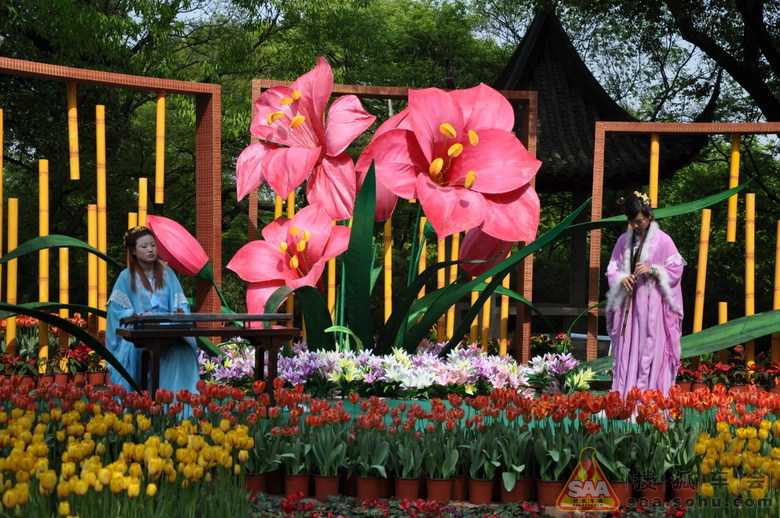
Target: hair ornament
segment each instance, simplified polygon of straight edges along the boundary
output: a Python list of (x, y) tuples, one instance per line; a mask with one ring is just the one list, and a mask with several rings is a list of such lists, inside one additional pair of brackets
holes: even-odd
[(634, 195), (639, 198), (643, 200), (644, 204), (648, 206), (651, 206), (651, 201), (648, 195), (644, 193), (638, 191), (634, 191)]
[(126, 247), (127, 247), (127, 241), (130, 236), (137, 233), (145, 231), (149, 231), (148, 227), (142, 226), (137, 226), (127, 230), (124, 234), (123, 240)]

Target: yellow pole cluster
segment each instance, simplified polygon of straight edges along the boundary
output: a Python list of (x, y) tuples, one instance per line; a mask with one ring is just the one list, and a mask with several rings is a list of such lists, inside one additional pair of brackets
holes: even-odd
[[(42, 158), (39, 162), (39, 236), (47, 236), (49, 233), (49, 161)], [(39, 256), (39, 302), (49, 302), (49, 249), (43, 249), (38, 252)], [(44, 359), (48, 357), (48, 324), (39, 321), (39, 358)]]
[[(509, 307), (509, 297), (505, 295), (502, 295), (500, 305), (499, 345), (499, 352), (502, 356), (507, 354), (508, 344)], [(503, 278), (502, 285), (505, 289), (510, 289), (510, 276), (508, 275)]]
[[(773, 309), (776, 310), (780, 309), (780, 219), (777, 223), (776, 239), (775, 262), (774, 286)], [(780, 333), (775, 333), (772, 335), (771, 356), (771, 361), (776, 362), (780, 362)]]
[[(287, 200), (287, 217), (291, 219), (295, 214), (295, 196), (294, 191), (288, 195)], [(294, 296), (287, 297), (286, 306), (286, 312), (292, 314), (293, 314), (294, 310)], [(293, 327), (294, 324), (292, 319), (287, 322), (287, 327)], [(305, 331), (305, 326), (301, 325), (303, 338), (306, 336)]]
[[(451, 339), (454, 333), (455, 313), (455, 306), (453, 306), (448, 309), (446, 316), (446, 339)], [(458, 261), (460, 242), (460, 233), (456, 233), (451, 236), (450, 261)], [(449, 285), (454, 284), (457, 278), (458, 265), (455, 264), (449, 267)]]
[[(723, 324), (728, 322), (728, 305), (726, 301), (721, 301), (718, 305), (718, 324)], [(728, 349), (723, 349), (719, 351), (719, 361), (722, 363), (726, 363), (728, 360)]]
[(649, 196), (651, 201), (652, 207), (658, 207), (658, 190), (659, 174), (660, 152), (660, 135), (656, 133), (651, 134), (650, 153), (650, 168), (649, 191)]
[[(493, 299), (491, 295), (485, 302), (482, 307), (482, 324), (481, 343), (483, 351), (487, 352), (488, 350), (491, 315), (492, 303)], [(492, 277), (488, 277), (485, 282), (486, 284), (491, 282)]]
[[(3, 161), (4, 143), (4, 133), (3, 110), (0, 108), (0, 256), (2, 256), (3, 244), (3, 225), (4, 203), (3, 191), (4, 179)], [(2, 295), (2, 265), (0, 265), (0, 298)]]
[(148, 178), (139, 178), (138, 195), (138, 225), (143, 226), (147, 226), (148, 200)]
[[(98, 257), (90, 253), (88, 256), (88, 276), (87, 295), (88, 305), (91, 307), (97, 307), (98, 303)], [(87, 218), (88, 236), (87, 240), (88, 244), (94, 248), (98, 249), (97, 212), (97, 204), (88, 204)], [(89, 317), (89, 329), (91, 333), (96, 334), (98, 326), (96, 315), (91, 314)]]
[[(437, 322), (437, 341), (442, 343), (445, 339), (446, 316), (441, 316)], [(437, 262), (442, 262), (446, 260), (445, 240), (438, 240), (437, 245)], [(441, 289), (445, 287), (446, 279), (446, 273), (444, 268), (440, 268), (437, 272), (437, 289)]]
[[(59, 249), (59, 304), (69, 304), (69, 249), (64, 247)], [(59, 341), (59, 347), (64, 349), (68, 347), (68, 335), (64, 332), (60, 332)], [(67, 308), (59, 308), (59, 316), (64, 319), (69, 318), (69, 312)]]
[[(420, 245), (420, 256), (417, 268), (418, 275), (422, 273), (426, 269), (427, 259), (427, 248), (424, 235), (424, 231), (427, 221), (427, 217), (420, 217), (420, 224), (418, 232), (418, 238)], [(418, 295), (418, 298), (423, 297), (426, 293), (426, 287), (423, 285)]]
[(702, 219), (700, 235), (698, 265), (695, 298), (693, 326), (693, 333), (698, 332), (702, 330), (703, 322), (703, 313), (708, 254), (710, 230), (711, 212), (709, 208), (702, 210)]

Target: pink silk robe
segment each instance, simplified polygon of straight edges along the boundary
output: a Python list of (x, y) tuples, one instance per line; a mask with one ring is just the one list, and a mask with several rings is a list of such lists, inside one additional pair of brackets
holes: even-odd
[(680, 282), (685, 262), (678, 252), (672, 239), (654, 221), (650, 224), (639, 261), (657, 270), (656, 278), (644, 274), (638, 278), (623, 337), (621, 333), (627, 299), (627, 292), (620, 282), (633, 272), (630, 248), (634, 234), (632, 228), (620, 236), (613, 250), (606, 273), (609, 286), (607, 297), (607, 331), (611, 339), (611, 348), (614, 356), (612, 389), (624, 395), (634, 387), (661, 390), (665, 395), (675, 381), (680, 362), (680, 350), (681, 326), (683, 314)]

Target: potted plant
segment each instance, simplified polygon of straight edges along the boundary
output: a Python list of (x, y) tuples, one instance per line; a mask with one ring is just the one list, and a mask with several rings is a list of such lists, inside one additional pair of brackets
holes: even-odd
[(425, 458), (423, 462), (424, 473), (426, 477), (426, 484), (428, 499), (446, 503), (451, 499), (452, 481), (460, 455), (455, 430), (447, 430), (440, 422), (428, 425), (422, 437), (425, 448)]
[(386, 438), (386, 432), (383, 427), (382, 415), (378, 415), (379, 420), (372, 417), (362, 421), (358, 415), (358, 427), (348, 436), (348, 440), (352, 442), (354, 447), (350, 449), (354, 456), (347, 461), (356, 478), (356, 489), (358, 498), (371, 499), (379, 499), (381, 494), (381, 480), (387, 477), (386, 465), (389, 457), (389, 444)]
[(465, 455), (469, 461), (469, 493), (471, 502), (476, 505), (486, 504), (492, 502), (493, 484), (497, 469), (501, 466), (501, 449), (498, 444), (494, 426), (490, 424), (480, 430), (470, 429), (465, 437), (467, 443), (461, 445), (461, 455)]
[(311, 471), (309, 462), (311, 458), (309, 454), (311, 446), (307, 440), (301, 433), (300, 426), (296, 425), (282, 428), (282, 437), (280, 458), (284, 467), (285, 489), (285, 494), (288, 496), (300, 493), (304, 496), (308, 495), (309, 476)]
[(646, 498), (650, 503), (662, 503), (666, 501), (666, 474), (673, 467), (668, 456), (668, 452), (671, 447), (668, 434), (660, 431), (653, 425), (645, 423), (634, 437), (636, 448), (635, 469), (631, 470), (633, 474), (634, 489), (640, 493), (642, 498)]
[(534, 497), (534, 486), (532, 478), (527, 475), (532, 472), (530, 449), (532, 436), (527, 427), (522, 428), (515, 425), (507, 426), (502, 423), (501, 430), (497, 432), (497, 444), (501, 451), (501, 463), (499, 467), (501, 490), (501, 503), (506, 503), (518, 501), (531, 501)]
[(416, 500), (419, 496), (421, 488), (423, 472), (423, 461), (426, 454), (422, 440), (422, 434), (410, 427), (406, 429), (402, 428), (390, 435), (390, 458), (395, 478), (395, 497), (401, 499)]
[(329, 495), (339, 495), (339, 480), (340, 470), (346, 466), (346, 456), (347, 452), (346, 441), (346, 425), (341, 422), (328, 422), (320, 414), (307, 419), (307, 433), (309, 445), (310, 464), (313, 468), (315, 483), (315, 497), (319, 500), (327, 500)]

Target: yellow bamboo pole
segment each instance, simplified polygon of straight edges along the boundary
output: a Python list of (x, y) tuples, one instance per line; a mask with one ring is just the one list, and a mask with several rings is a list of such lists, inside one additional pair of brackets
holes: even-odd
[(337, 266), (335, 257), (328, 261), (327, 286), (327, 300), (328, 308), (332, 321), (335, 321), (336, 307), (336, 294), (337, 290), (336, 281), (336, 272)]
[[(419, 276), (426, 268), (427, 258), (427, 249), (424, 231), (427, 222), (427, 218), (423, 216), (420, 219), (420, 225), (418, 231), (418, 240), (420, 244), (420, 255), (417, 267), (417, 272)], [(424, 284), (418, 294), (418, 299), (426, 294), (426, 289)]]
[[(4, 142), (4, 127), (3, 116), (4, 112), (0, 108), (0, 256), (3, 256), (3, 225), (4, 203), (3, 193), (4, 177), (4, 166), (3, 162)], [(0, 301), (2, 297), (2, 265), (0, 265)]]
[[(105, 254), (107, 253), (107, 199), (106, 172), (105, 105), (96, 105), (96, 154), (97, 198), (97, 236), (98, 250)], [(107, 298), (107, 263), (102, 259), (98, 259), (98, 308), (104, 310)], [(105, 330), (105, 319), (98, 318), (98, 335)]]
[(78, 124), (77, 107), (77, 84), (73, 80), (67, 83), (66, 91), (67, 95), (68, 129), (69, 139), (69, 154), (70, 176), (71, 181), (80, 179), (79, 158)]
[[(745, 276), (745, 315), (748, 316), (755, 314), (755, 193), (747, 193), (745, 197)], [(748, 341), (745, 347), (745, 360), (748, 365), (753, 365), (755, 358), (754, 341)]]
[[(49, 161), (45, 159), (40, 159), (39, 164), (39, 236), (43, 237), (49, 235)], [(38, 298), (39, 302), (49, 302), (49, 261), (50, 255), (48, 249), (39, 250), (39, 294)], [(48, 355), (49, 336), (48, 331), (48, 325), (44, 322), (39, 322), (39, 348), (38, 355), (40, 359), (46, 359)]]
[[(729, 181), (729, 189), (736, 187), (739, 182), (740, 158), (740, 134), (733, 134), (731, 137), (731, 151)], [(737, 212), (738, 197), (736, 193), (728, 199), (727, 226), (726, 238), (727, 242), (736, 242)]]
[[(295, 195), (292, 191), (287, 198), (287, 217), (291, 219), (295, 213)], [(294, 314), (294, 298), (292, 295), (287, 298), (286, 303), (286, 312), (290, 314)], [(302, 336), (306, 339), (306, 332), (305, 325), (301, 325), (302, 332)], [(292, 319), (287, 322), (287, 327), (293, 327), (294, 323)]]
[(130, 229), (137, 227), (139, 225), (138, 214), (139, 213), (133, 212), (128, 212), (128, 217), (127, 228)]
[[(487, 353), (489, 349), (489, 335), (491, 319), (492, 301), (493, 299), (491, 295), (485, 302), (482, 308), (482, 319), (481, 340), (482, 350)], [(492, 277), (490, 277), (485, 280), (485, 284), (491, 283)]]
[[(455, 306), (451, 306), (447, 312), (446, 335), (446, 339), (451, 339), (454, 333), (455, 313)], [(450, 261), (457, 261), (459, 254), (460, 233), (456, 233), (451, 236)], [(452, 265), (449, 269), (449, 285), (454, 284), (457, 278), (458, 265)]]
[(703, 322), (703, 313), (705, 293), (708, 255), (711, 214), (711, 209), (703, 209), (700, 236), (698, 263), (693, 324), (693, 333), (698, 332), (702, 330)]
[[(87, 258), (88, 262), (88, 274), (87, 297), (89, 307), (97, 308), (98, 304), (98, 257), (90, 253)], [(88, 204), (87, 220), (88, 234), (87, 236), (88, 244), (94, 248), (98, 248), (97, 231), (97, 204)], [(93, 314), (89, 314), (89, 330), (93, 335), (97, 335), (97, 317)]]
[(384, 318), (386, 323), (392, 313), (392, 256), (393, 238), (392, 233), (393, 229), (391, 217), (384, 222), (384, 256), (383, 260), (384, 270)]
[[(8, 198), (8, 251), (14, 250), (18, 245), (18, 199), (14, 198)], [(8, 276), (7, 289), (7, 303), (13, 305), (17, 303), (17, 273), (18, 259), (13, 259), (8, 262), (7, 271)], [(15, 316), (8, 319), (6, 327), (6, 352), (13, 354), (16, 350), (17, 322)]]
[[(479, 319), (475, 318), (472, 322), (470, 326), (469, 333), (469, 343), (474, 343), (478, 340), (479, 328)], [(476, 304), (479, 294), (480, 293), (476, 291), (472, 291), (470, 294), (470, 301), (472, 307)]]
[[(718, 323), (723, 324), (728, 322), (728, 306), (727, 302), (722, 301), (718, 303)], [(725, 364), (728, 360), (728, 349), (723, 349), (719, 351), (718, 356), (720, 362)]]
[[(442, 343), (445, 339), (446, 329), (446, 317), (442, 316), (437, 321), (437, 341)], [(442, 262), (446, 260), (445, 240), (438, 240), (437, 245), (437, 262)], [(444, 268), (440, 268), (437, 272), (437, 289), (441, 289), (445, 287), (446, 277), (446, 273)]]
[[(777, 221), (776, 240), (775, 269), (774, 280), (773, 310), (780, 309), (780, 220)], [(772, 334), (771, 357), (771, 361), (776, 362), (780, 362), (780, 332)]]
[(138, 197), (138, 226), (147, 226), (148, 200), (148, 178), (139, 178)]
[(275, 198), (274, 215), (274, 219), (276, 219), (282, 216), (283, 212), (283, 205), (284, 201), (280, 196), (276, 195)]
[[(69, 249), (64, 247), (59, 249), (59, 304), (69, 304)], [(59, 347), (63, 349), (68, 348), (68, 334), (60, 329), (59, 343)], [(64, 319), (69, 318), (69, 312), (67, 308), (59, 308), (59, 316)]]
[[(509, 307), (509, 297), (505, 295), (501, 295), (500, 316), (499, 341), (499, 354), (503, 356), (507, 354), (508, 344)], [(509, 289), (510, 285), (510, 276), (506, 275), (502, 281), (502, 285), (505, 289)]]
[(649, 189), (649, 196), (651, 201), (652, 207), (658, 207), (658, 188), (659, 174), (660, 152), (660, 135), (656, 133), (651, 134), (650, 153)]
[(156, 151), (155, 155), (156, 159), (155, 168), (155, 204), (164, 204), (164, 184), (166, 124), (165, 112), (166, 104), (166, 95), (164, 91), (160, 91), (157, 95), (156, 102)]

